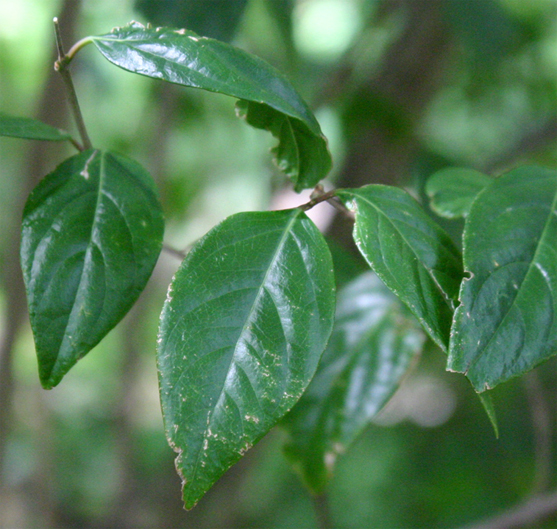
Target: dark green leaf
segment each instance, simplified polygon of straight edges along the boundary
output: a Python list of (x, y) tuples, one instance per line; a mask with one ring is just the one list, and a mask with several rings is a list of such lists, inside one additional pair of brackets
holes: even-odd
[(299, 471), (304, 481), (313, 492), (322, 493), (332, 473), (336, 457), (344, 452), (362, 430), (390, 398), (398, 386), (412, 359), (422, 348), (424, 336), (418, 323), (405, 307), (381, 282), (374, 273), (367, 272), (346, 286), (339, 294), (335, 324), (329, 345), (323, 356), (314, 379), (294, 409), (286, 416), (285, 421), (289, 436), (285, 449), (288, 457)]
[(370, 185), (357, 189), (338, 190), (337, 195), (355, 214), (354, 239), (361, 253), (380, 278), (410, 309), (433, 339), (443, 350), (447, 350), (451, 322), (462, 274), (462, 264), (458, 250), (447, 234), (430, 218), (413, 198), (401, 189), (380, 185)]
[(145, 286), (161, 250), (164, 224), (156, 190), (149, 174), (133, 160), (108, 152), (89, 150), (66, 160), (40, 183), (29, 197), (24, 212), (22, 232), (21, 259), (38, 359), (40, 380), (46, 389), (58, 384), (66, 372), (107, 334), (129, 310)]
[(438, 215), (450, 218), (466, 217), (474, 199), (483, 188), (490, 184), (494, 179), (476, 170), (464, 168), (444, 168), (431, 176), (428, 180), (426, 186), (426, 192), (431, 200), (431, 207)]
[(557, 289), (557, 171), (536, 167), (524, 167), (512, 171), (497, 179), (475, 199), (466, 222), (464, 234), (464, 268), (468, 276), (463, 282), (459, 297), (462, 303), (456, 311), (452, 330), (448, 368), (466, 374), (477, 391), (489, 389), (512, 377), (525, 373), (557, 352), (557, 298), (554, 293)]
[(305, 103), (284, 75), (259, 58), (225, 43), (197, 35), (189, 30), (156, 29), (146, 28), (135, 22), (123, 28), (117, 28), (110, 34), (91, 38), (100, 52), (110, 61), (125, 70), (174, 83), (229, 95), (250, 102), (242, 108), (248, 122), (256, 127), (268, 129), (279, 138), (279, 144), (275, 151), (278, 166), (286, 172), (293, 182), (296, 190), (313, 187), (326, 176), (332, 164), (326, 140), (317, 121)]
[(0, 136), (14, 137), (18, 138), (35, 140), (58, 141), (70, 140), (71, 136), (65, 131), (55, 128), (35, 119), (16, 117), (0, 113)]
[(357, 254), (345, 247), (331, 237), (326, 238), (332, 256), (335, 273), (335, 277), (337, 288), (341, 287), (353, 280), (358, 276), (369, 269), (368, 265), (361, 255)]
[(483, 392), (478, 394), (481, 403), (490, 421), (494, 431), (496, 438), (499, 438), (499, 429), (496, 412), (491, 393), (487, 392)]
[(512, 18), (509, 13), (501, 3), (495, 0), (447, 0), (440, 5), (447, 19), (456, 34), (460, 37), (470, 51), (473, 62), (473, 69), (476, 76), (478, 70), (492, 69), (500, 64), (506, 55), (514, 51), (524, 39), (523, 30), (518, 23), (516, 18)]
[(266, 105), (242, 100), (237, 103), (237, 114), (246, 120), (251, 126), (270, 131), (279, 141), (278, 145), (272, 149), (274, 160), (280, 170), (286, 174), (295, 184), (295, 190), (300, 191), (305, 188), (313, 187), (331, 170), (331, 161), (326, 141), (316, 141), (316, 137), (301, 121), (292, 118)]
[(135, 8), (145, 16), (150, 23), (157, 26), (187, 27), (201, 35), (229, 42), (233, 37), (247, 4), (247, 0), (136, 0)]
[(288, 50), (295, 53), (295, 46), (293, 40), (292, 29), (293, 31), (292, 24), (293, 12), (296, 0), (281, 0), (279, 3), (275, 0), (266, 0), (265, 4), (278, 28), (282, 37), (282, 41)]
[(183, 263), (171, 285), (161, 318), (158, 353), (161, 399), (168, 442), (178, 454), (176, 465), (183, 480), (183, 496), (186, 508), (192, 508), (215, 481), (278, 421), (298, 400), (312, 378), (331, 331), (334, 317), (335, 293), (331, 257), (322, 235), (301, 210), (243, 213), (228, 218), (199, 241)]

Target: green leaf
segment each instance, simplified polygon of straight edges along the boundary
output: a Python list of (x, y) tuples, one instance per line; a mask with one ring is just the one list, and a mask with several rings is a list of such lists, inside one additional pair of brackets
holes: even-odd
[(408, 306), (434, 341), (446, 352), (448, 345), (450, 327), (462, 274), (462, 265), (459, 252), (450, 238), (425, 212), (413, 198), (401, 189), (380, 185), (369, 185), (358, 189), (346, 189), (337, 191), (338, 196), (355, 214), (354, 239), (362, 255), (384, 283)]
[(313, 134), (301, 121), (292, 118), (264, 104), (256, 103), (242, 100), (237, 103), (237, 114), (253, 127), (270, 131), (279, 141), (278, 145), (272, 149), (274, 160), (279, 169), (287, 175), (295, 185), (295, 190), (300, 191), (306, 188), (314, 187), (331, 170), (331, 160), (326, 141), (322, 141)]
[(313, 187), (326, 176), (332, 164), (326, 140), (317, 121), (303, 100), (283, 74), (259, 58), (223, 42), (203, 37), (185, 29), (146, 28), (136, 22), (123, 28), (117, 28), (109, 35), (90, 37), (103, 56), (116, 65), (131, 72), (182, 85), (225, 94), (250, 102), (241, 109), (249, 124), (267, 129), (279, 138), (279, 144), (275, 151), (278, 166), (291, 178), (297, 191)]
[(458, 218), (467, 216), (473, 201), (482, 189), (483, 189), (493, 181), (493, 178), (473, 169), (461, 168), (444, 168), (434, 174), (428, 179), (425, 190), (431, 201), (431, 207), (438, 215), (449, 218)]
[(150, 175), (133, 160), (108, 152), (89, 150), (68, 159), (42, 180), (29, 197), (24, 210), (21, 249), (21, 259), (38, 359), (40, 380), (45, 389), (54, 387), (74, 364), (99, 342), (124, 316), (142, 292), (156, 262), (162, 246), (164, 223), (156, 189)]
[(160, 392), (167, 437), (170, 445), (178, 454), (176, 466), (183, 481), (183, 497), (186, 509), (192, 508), (217, 479), (275, 424), (298, 400), (312, 378), (331, 331), (334, 317), (335, 291), (331, 257), (323, 236), (300, 209), (282, 211), (242, 213), (229, 217), (198, 242), (183, 263), (171, 284), (161, 317), (158, 353)]
[(487, 392), (483, 392), (478, 394), (481, 403), (489, 419), (494, 431), (495, 437), (499, 439), (499, 429), (497, 417), (496, 412), (491, 393)]
[(233, 37), (236, 29), (241, 20), (248, 0), (136, 0), (135, 9), (143, 14), (152, 25), (163, 26), (187, 27), (199, 34), (225, 41), (230, 41)]
[(506, 7), (496, 0), (467, 1), (457, 0), (447, 0), (439, 5), (455, 37), (460, 38), (469, 52), (472, 74), (477, 75), (488, 70), (493, 76), (493, 70), (503, 63), (506, 56), (513, 53), (527, 38), (526, 28), (521, 26), (517, 17), (512, 17)]
[(524, 167), (512, 171), (498, 178), (477, 197), (473, 204), (465, 225), (464, 238), (464, 265), (467, 278), (463, 281), (459, 296), (461, 303), (456, 311), (451, 336), (448, 369), (466, 374), (477, 391), (481, 392), (513, 377), (525, 373), (557, 352), (557, 298), (554, 293), (557, 289), (557, 171), (538, 167)]
[(0, 136), (14, 137), (18, 138), (35, 140), (60, 141), (71, 140), (71, 136), (65, 131), (55, 128), (35, 119), (11, 116), (0, 112)]
[(285, 424), (290, 436), (285, 447), (287, 456), (300, 473), (304, 481), (314, 493), (322, 493), (332, 474), (337, 456), (343, 453), (394, 393), (412, 360), (421, 349), (425, 338), (418, 323), (405, 307), (381, 282), (374, 273), (367, 272), (350, 283), (339, 292), (335, 324), (330, 342), (319, 365), (316, 375), (299, 402), (285, 418)]

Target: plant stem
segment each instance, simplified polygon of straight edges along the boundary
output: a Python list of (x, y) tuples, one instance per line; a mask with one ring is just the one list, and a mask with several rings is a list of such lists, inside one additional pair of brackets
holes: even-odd
[(83, 150), (92, 149), (92, 144), (87, 132), (83, 118), (78, 101), (77, 96), (71, 75), (68, 67), (71, 57), (66, 56), (64, 51), (58, 19), (54, 18), (54, 23), (57, 47), (58, 49), (58, 59), (55, 63), (55, 70), (60, 73), (64, 82), (68, 96), (70, 105), (82, 142)]
[(163, 245), (163, 250), (165, 251), (170, 255), (178, 259), (182, 260), (186, 257), (188, 253), (191, 248), (191, 246), (187, 248), (184, 250), (179, 250), (169, 246), (170, 245), (164, 244)]
[(317, 518), (318, 524), (319, 529), (332, 529), (333, 526), (329, 507), (328, 496), (325, 494), (321, 494), (317, 496), (313, 496), (313, 504), (315, 513)]
[(557, 512), (557, 490), (549, 493), (537, 495), (499, 515), (479, 523), (466, 526), (464, 529), (508, 529), (531, 528), (536, 524), (543, 521), (556, 516)]
[(64, 58), (65, 62), (69, 63), (74, 57), (80, 49), (81, 49), (88, 44), (93, 42), (93, 39), (91, 37), (87, 37), (80, 40), (71, 47), (69, 51), (65, 54)]
[(534, 493), (541, 493), (547, 490), (551, 484), (553, 463), (552, 441), (553, 433), (551, 411), (538, 371), (530, 371), (523, 379), (524, 384), (531, 411), (531, 418), (533, 426), (535, 445), (535, 456), (536, 466), (532, 491)]
[(312, 195), (313, 198), (308, 202), (298, 207), (303, 211), (306, 211), (312, 208), (318, 204), (327, 201), (330, 205), (334, 207), (341, 212), (351, 218), (353, 218), (352, 212), (345, 207), (338, 199), (335, 195), (337, 190), (332, 190), (325, 193), (319, 194), (315, 196)]

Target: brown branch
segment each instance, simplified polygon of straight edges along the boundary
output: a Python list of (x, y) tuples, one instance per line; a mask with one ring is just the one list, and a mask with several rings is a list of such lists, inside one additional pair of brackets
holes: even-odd
[(550, 493), (538, 495), (515, 507), (502, 514), (476, 524), (466, 526), (465, 529), (508, 529), (531, 528), (534, 524), (557, 515), (557, 490)]
[[(388, 48), (379, 67), (355, 87), (355, 80), (335, 80), (341, 87), (342, 99), (349, 110), (346, 118), (348, 147), (345, 158), (339, 172), (338, 187), (358, 187), (371, 183), (392, 184), (404, 180), (419, 149), (419, 144), (414, 133), (415, 128), (440, 86), (446, 63), (452, 49), (451, 35), (444, 23), (442, 13), (442, 0), (419, 1), (411, 0), (382, 1), (382, 11), (399, 11), (404, 14), (405, 25), (397, 39)], [(344, 247), (351, 240), (352, 224), (346, 221), (342, 215), (336, 215), (330, 230), (331, 235)], [(366, 108), (372, 113), (364, 117), (361, 112)], [(339, 92), (339, 86), (335, 86), (332, 96)], [(343, 72), (341, 78), (347, 77)]]
[(334, 526), (330, 510), (329, 500), (327, 494), (321, 494), (317, 496), (312, 496), (314, 510), (317, 520), (319, 529), (332, 529)]
[(187, 248), (183, 250), (179, 250), (166, 244), (163, 244), (163, 251), (167, 253), (168, 255), (180, 260), (186, 259), (185, 258), (191, 248), (192, 247), (187, 247)]
[(550, 407), (537, 371), (531, 371), (522, 378), (525, 388), (531, 412), (531, 417), (535, 441), (535, 474), (532, 489), (532, 493), (540, 493), (546, 491), (551, 484), (553, 460), (552, 436), (553, 432)]
[[(7, 243), (1, 260), (2, 264), (1, 276), (2, 286), (6, 294), (6, 307), (3, 325), (6, 331), (0, 344), (0, 478), (2, 470), (7, 440), (11, 431), (12, 405), (14, 386), (12, 362), (14, 345), (25, 316), (26, 307), (23, 282), (19, 262), (20, 219), (24, 204), (29, 193), (32, 189), (51, 167), (53, 156), (59, 156), (64, 150), (66, 145), (49, 142), (31, 142), (26, 157), (28, 161), (19, 193), (14, 198), (14, 217), (6, 230)], [(49, 75), (35, 116), (42, 121), (62, 126), (67, 116), (67, 106), (60, 96), (61, 88), (58, 75), (52, 70)], [(61, 18), (65, 37), (72, 39), (77, 20), (81, 2), (74, 0), (65, 0), (61, 10)]]
[(393, 132), (391, 120), (375, 116), (360, 121), (356, 130), (351, 131), (351, 142), (341, 171), (339, 187), (356, 187), (373, 182), (384, 183), (394, 183), (404, 176), (417, 149), (417, 142), (414, 138), (413, 129), (437, 92), (451, 48), (450, 34), (443, 23), (442, 4), (439, 0), (418, 1), (410, 0), (398, 0), (393, 6), (391, 1), (384, 2), (389, 9), (397, 8), (405, 13), (406, 24), (399, 37), (386, 52), (380, 69), (352, 92), (351, 97), (358, 110), (359, 101), (369, 98), (373, 105), (391, 113), (393, 118), (400, 119), (401, 131)]
[(133, 517), (142, 500), (140, 483), (135, 460), (137, 450), (134, 434), (134, 426), (130, 416), (133, 407), (137, 405), (134, 398), (134, 394), (140, 374), (141, 358), (141, 351), (147, 341), (142, 332), (146, 327), (146, 320), (148, 316), (148, 307), (151, 300), (151, 284), (146, 290), (132, 309), (124, 321), (125, 334), (128, 338), (124, 341), (122, 364), (120, 370), (118, 393), (114, 399), (113, 412), (111, 427), (117, 463), (115, 472), (119, 480), (119, 485), (113, 499), (112, 508), (103, 526), (121, 529), (133, 529), (137, 520)]
[(54, 22), (56, 41), (58, 52), (58, 58), (55, 63), (55, 70), (60, 73), (65, 86), (67, 95), (70, 105), (82, 142), (84, 151), (92, 148), (92, 144), (88, 134), (78, 101), (77, 95), (71, 74), (69, 70), (69, 62), (64, 50), (63, 41), (58, 18), (54, 18)]
[(553, 117), (540, 125), (527, 129), (523, 135), (511, 146), (488, 162), (482, 169), (488, 173), (493, 173), (506, 168), (520, 161), (526, 157), (540, 150), (548, 147), (557, 143), (557, 117)]

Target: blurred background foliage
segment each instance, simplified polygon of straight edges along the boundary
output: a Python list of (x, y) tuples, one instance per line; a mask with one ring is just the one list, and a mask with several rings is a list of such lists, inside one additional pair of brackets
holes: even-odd
[[(72, 129), (61, 84), (53, 72), (54, 49), (52, 17), (60, 16), (67, 47), (84, 35), (105, 33), (134, 19), (147, 24), (183, 26), (228, 41), (266, 59), (287, 74), (313, 108), (330, 142), (336, 165), (327, 186), (356, 186), (374, 182), (402, 185), (421, 198), (426, 177), (446, 165), (462, 165), (498, 174), (523, 162), (557, 166), (557, 0), (134, 0), (0, 0), (0, 111), (41, 119), (53, 125)], [(282, 455), (283, 432), (274, 430), (223, 478), (192, 512), (182, 511), (179, 480), (173, 468), (174, 454), (165, 441), (158, 399), (154, 353), (158, 318), (169, 280), (180, 262), (170, 250), (163, 253), (149, 286), (130, 315), (51, 392), (40, 389), (18, 264), (18, 239), (22, 205), (30, 189), (70, 152), (69, 147), (1, 138), (0, 145), (0, 445), (0, 526), (7, 528), (316, 528), (316, 501), (308, 495)], [(333, 528), (457, 528), (504, 511), (533, 494), (551, 490), (556, 484), (556, 361), (494, 391), (502, 435), (497, 441), (477, 397), (463, 377), (444, 372), (444, 355), (429, 343), (419, 362), (381, 415), (340, 460), (327, 497)], [(149, 169), (159, 184), (167, 220), (166, 243), (181, 252), (220, 220), (237, 211), (291, 207), (306, 201), (292, 193), (270, 163), (271, 136), (248, 127), (234, 116), (234, 101), (226, 97), (165, 85), (111, 67), (91, 47), (81, 52), (72, 67), (84, 116), (95, 145), (131, 155)], [(315, 219), (334, 242), (339, 283), (362, 270), (347, 241), (349, 226), (323, 205), (315, 209)], [(445, 221), (445, 226), (458, 237), (460, 222)], [(527, 527), (556, 527), (556, 518), (542, 523)]]

